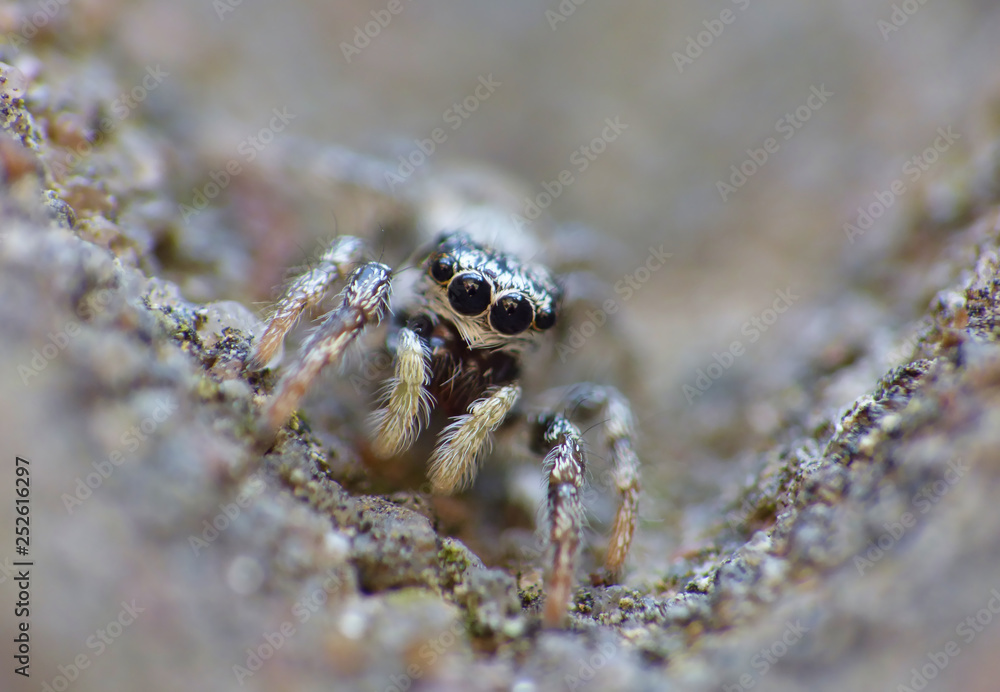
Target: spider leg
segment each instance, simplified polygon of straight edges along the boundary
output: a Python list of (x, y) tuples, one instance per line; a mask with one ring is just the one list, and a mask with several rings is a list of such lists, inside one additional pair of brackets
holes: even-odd
[(262, 428), (271, 434), (287, 421), (319, 373), (327, 364), (339, 360), (347, 348), (369, 324), (378, 324), (387, 309), (391, 288), (391, 270), (385, 264), (370, 262), (354, 270), (341, 296), (340, 306), (332, 311), (302, 345), (299, 355), (280, 380), (273, 395), (262, 411)]
[(634, 418), (628, 401), (616, 388), (587, 383), (570, 388), (567, 407), (581, 407), (596, 408), (603, 419), (603, 435), (612, 462), (614, 483), (619, 495), (619, 506), (615, 517), (604, 566), (613, 578), (619, 574), (628, 554), (637, 523), (640, 482), (639, 458), (635, 450)]
[(431, 379), (430, 354), (428, 347), (413, 330), (405, 327), (400, 330), (396, 347), (394, 376), (387, 382), (385, 405), (374, 413), (372, 421), (376, 431), (373, 444), (375, 454), (384, 458), (394, 456), (411, 445), (422, 427), (428, 421), (433, 398), (427, 389)]
[(483, 452), (488, 449), (493, 431), (503, 422), (520, 397), (522, 388), (515, 382), (487, 390), (484, 395), (469, 406), (467, 414), (456, 417), (441, 433), (438, 444), (431, 458), (429, 473), (434, 493), (449, 494), (470, 484), (476, 474), (478, 461)]
[(557, 627), (564, 621), (574, 582), (575, 565), (581, 542), (584, 512), (580, 494), (584, 480), (586, 463), (582, 438), (578, 429), (560, 414), (540, 416), (535, 422), (536, 428), (535, 444), (538, 451), (547, 451), (543, 464), (549, 478), (548, 495), (548, 508), (550, 527), (550, 543), (553, 549), (553, 559), (543, 617), (546, 626)]
[(274, 362), (286, 335), (305, 311), (316, 306), (329, 291), (335, 281), (349, 274), (360, 262), (364, 248), (363, 242), (354, 236), (343, 236), (334, 240), (322, 256), (319, 264), (294, 280), (278, 303), (263, 335), (256, 345), (250, 359), (250, 369), (263, 369)]

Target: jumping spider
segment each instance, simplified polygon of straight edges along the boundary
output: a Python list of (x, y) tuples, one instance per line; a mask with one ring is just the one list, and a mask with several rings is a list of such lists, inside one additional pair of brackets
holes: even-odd
[[(529, 415), (519, 410), (521, 360), (544, 339), (551, 338), (565, 302), (562, 285), (548, 268), (525, 261), (496, 247), (506, 234), (493, 226), (487, 234), (475, 224), (441, 234), (419, 256), (420, 275), (403, 301), (394, 301), (387, 343), (395, 373), (387, 380), (380, 407), (373, 415), (372, 451), (382, 459), (395, 456), (412, 446), (436, 406), (451, 421), (441, 430), (428, 467), (433, 492), (448, 495), (469, 486), (498, 426), (518, 422), (527, 424), (531, 449), (544, 457), (543, 465), (548, 477), (549, 542), (553, 551), (544, 615), (545, 624), (556, 627), (565, 620), (585, 518), (581, 496), (587, 461), (581, 432), (570, 420), (572, 414), (585, 409), (599, 416), (620, 500), (604, 565), (612, 579), (620, 573), (628, 553), (638, 514), (639, 462), (634, 447), (633, 417), (628, 402), (615, 388), (581, 383), (561, 392), (559, 408)], [(270, 436), (288, 420), (323, 367), (340, 361), (345, 351), (366, 329), (379, 323), (389, 308), (390, 294), (399, 277), (384, 263), (363, 260), (365, 244), (355, 237), (343, 236), (332, 242), (317, 266), (297, 278), (285, 292), (252, 355), (251, 364), (258, 369), (274, 363), (286, 334), (304, 312), (318, 304), (338, 280), (347, 279), (337, 306), (303, 344), (299, 355), (284, 373), (261, 413), (262, 430)]]

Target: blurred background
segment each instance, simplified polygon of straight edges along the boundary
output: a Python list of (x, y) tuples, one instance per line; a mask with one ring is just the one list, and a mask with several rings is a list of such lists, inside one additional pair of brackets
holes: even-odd
[[(888, 280), (907, 261), (939, 249), (937, 231), (968, 221), (977, 163), (1000, 135), (1000, 6), (989, 0), (840, 0), (824, 3), (766, 0), (607, 3), (567, 0), (451, 3), (403, 0), (263, 3), (252, 0), (73, 0), (30, 51), (3, 54), (29, 77), (44, 76), (33, 97), (55, 115), (70, 92), (68, 121), (53, 120), (52, 130), (69, 142), (74, 118), (87, 119), (107, 108), (109, 89), (163, 75), (128, 114), (117, 144), (148, 166), (110, 168), (131, 186), (117, 232), (129, 238), (121, 261), (177, 283), (184, 299), (200, 304), (234, 299), (264, 312), (287, 269), (314, 257), (317, 244), (336, 233), (372, 229), (373, 218), (355, 212), (319, 178), (302, 196), (275, 193), (276, 151), (298, 145), (297, 154), (337, 147), (391, 162), (403, 161), (431, 139), (435, 148), (415, 177), (455, 167), (492, 168), (509, 177), (506, 189), (521, 209), (534, 199), (557, 224), (587, 226), (602, 240), (581, 246), (621, 309), (611, 328), (579, 348), (580, 377), (603, 378), (602, 365), (623, 351), (635, 352), (630, 381), (622, 383), (637, 404), (646, 478), (646, 500), (627, 583), (652, 595), (674, 594), (669, 574), (688, 576), (676, 558), (703, 547), (704, 537), (738, 498), (741, 485), (793, 423), (802, 434), (870, 390), (879, 376), (911, 356), (905, 338), (936, 292), (955, 278), (954, 271)], [(179, 448), (148, 455), (189, 466), (208, 478), (219, 459), (237, 456), (171, 433), (213, 424), (195, 408), (163, 435)], [(31, 426), (8, 423), (19, 450), (49, 444), (61, 449), (38, 457), (74, 459), (85, 470), (89, 452), (69, 454), (82, 435), (35, 435)], [(8, 42), (37, 4), (0, 2), (0, 25)], [(93, 533), (81, 523), (69, 562), (94, 568)], [(243, 168), (204, 210), (197, 197), (233, 161)], [(187, 546), (172, 546), (182, 559), (134, 569), (152, 582), (187, 562)], [(47, 372), (54, 386), (85, 370), (64, 359)], [(62, 415), (99, 437), (103, 429), (63, 403)], [(169, 520), (142, 506), (134, 512), (167, 536)], [(653, 250), (671, 254), (662, 267), (643, 274)], [(206, 614), (206, 641), (230, 621)], [(48, 427), (48, 402), (23, 409)], [(52, 534), (67, 523), (54, 493)], [(237, 604), (237, 619), (254, 607), (208, 579)], [(315, 421), (324, 419), (320, 391), (309, 406)], [(174, 602), (193, 604), (180, 579)], [(229, 601), (206, 593), (220, 611), (233, 612)], [(63, 471), (53, 466), (48, 480), (61, 489)], [(173, 513), (201, 517), (170, 498)], [(22, 360), (43, 337), (20, 344)], [(81, 640), (75, 632), (53, 661)], [(112, 362), (101, 375), (119, 382)], [(875, 208), (870, 226), (858, 210)], [(938, 224), (924, 236), (914, 226)], [(174, 633), (187, 638), (186, 621)]]
[[(717, 495), (718, 474), (730, 472), (729, 456), (776, 429), (780, 417), (764, 395), (793, 386), (804, 370), (781, 350), (791, 334), (811, 333), (817, 350), (849, 327), (815, 322), (841, 318), (860, 331), (886, 307), (878, 281), (908, 219), (927, 214), (944, 222), (963, 214), (956, 169), (995, 138), (1000, 124), (1000, 8), (990, 1), (801, 3), (790, 0), (721, 0), (712, 3), (486, 2), (293, 2), (280, 5), (222, 0), (123, 4), (105, 17), (115, 53), (139, 73), (155, 63), (171, 73), (144, 107), (188, 151), (202, 152), (191, 168), (202, 173), (177, 195), (186, 200), (207, 181), (206, 171), (221, 170), (280, 108), (295, 116), (276, 140), (303, 137), (398, 163), (439, 127), (445, 135), (417, 174), (467, 164), (492, 166), (513, 177), (519, 200), (534, 199), (566, 169), (574, 176), (546, 210), (559, 224), (581, 223), (619, 243), (613, 251), (597, 248), (593, 267), (611, 292), (660, 246), (673, 257), (626, 300), (613, 339), (586, 344), (580, 355), (584, 371), (624, 344), (637, 353), (641, 426), (651, 449), (670, 450), (655, 461), (650, 493), (667, 493), (676, 472), (687, 478), (680, 500)], [(326, 213), (286, 230), (294, 239), (248, 271), (238, 269), (229, 283), (164, 268), (192, 300), (271, 300), (282, 270), (303, 260), (345, 210), (333, 203)], [(850, 239), (844, 228), (898, 178), (906, 190), (865, 232)], [(771, 327), (747, 327), (772, 305), (782, 289), (798, 299)], [(841, 408), (865, 392), (869, 381), (842, 382), (823, 404)], [(746, 349), (719, 375), (698, 379), (735, 340)], [(846, 286), (868, 297), (830, 313), (814, 307), (842, 294)], [(939, 139), (939, 128), (959, 135), (923, 166), (911, 162)], [(628, 126), (591, 156), (581, 151), (603, 135), (609, 118)], [(890, 298), (899, 325), (923, 311), (930, 295), (912, 295), (912, 314), (898, 314), (897, 295)], [(190, 240), (187, 255), (217, 252), (221, 243), (206, 231), (204, 241)], [(246, 237), (254, 223), (229, 216), (212, 221)], [(224, 274), (225, 261), (210, 268)]]
[[(281, 107), (295, 115), (287, 132), (390, 160), (409, 153), (437, 127), (447, 136), (430, 157), (434, 167), (464, 162), (492, 165), (520, 180), (533, 198), (565, 168), (575, 175), (548, 210), (559, 223), (581, 223), (622, 241), (624, 251), (595, 264), (610, 286), (643, 263), (651, 247), (663, 246), (674, 257), (631, 299), (628, 312), (650, 386), (667, 405), (687, 406), (682, 388), (708, 352), (727, 346), (747, 320), (771, 304), (776, 290), (791, 287), (805, 302), (829, 292), (892, 245), (893, 229), (908, 211), (933, 202), (934, 185), (954, 172), (948, 161), (961, 160), (998, 133), (1000, 7), (986, 1), (912, 3), (894, 18), (900, 3), (853, 0), (813, 4), (782, 0), (727, 0), (710, 3), (671, 3), (401, 2), (394, 15), (386, 2), (291, 2), (276, 6), (251, 0), (183, 1), (123, 4), (107, 15), (113, 46), (140, 74), (146, 65), (161, 64), (171, 75), (149, 100), (149, 112), (185, 116), (168, 122), (174, 137), (199, 142), (206, 171), (220, 166)], [(923, 152), (946, 126), (961, 137), (858, 242), (849, 243), (842, 226), (897, 177), (908, 159)], [(628, 127), (580, 172), (578, 150), (602, 135), (606, 118), (615, 118)], [(452, 106), (474, 95), (480, 79), (490, 77), (500, 85), (466, 117), (456, 120)], [(776, 145), (762, 165), (747, 164), (750, 150), (761, 150), (769, 137)], [(720, 193), (740, 166), (753, 172), (742, 185)], [(781, 344), (773, 330), (753, 346), (758, 354)], [(811, 93), (822, 89), (832, 95), (820, 100)]]

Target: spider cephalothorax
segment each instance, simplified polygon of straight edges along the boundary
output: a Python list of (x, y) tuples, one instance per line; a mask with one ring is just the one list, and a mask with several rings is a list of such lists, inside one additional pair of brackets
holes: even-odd
[(408, 448), (428, 418), (434, 404), (454, 420), (445, 429), (429, 465), (433, 489), (446, 494), (465, 487), (474, 477), (478, 460), (489, 445), (490, 436), (520, 399), (521, 389), (518, 383), (520, 354), (555, 324), (562, 291), (548, 270), (476, 241), (463, 231), (442, 233), (421, 265), (422, 273), (413, 297), (398, 309), (388, 342), (396, 360), (395, 376), (389, 382), (385, 404), (375, 415), (374, 452), (386, 458)]
[[(399, 354), (400, 328), (405, 328), (417, 336), (429, 359), (430, 375), (426, 387), (438, 408), (448, 416), (460, 415), (490, 388), (514, 383), (520, 373), (519, 362), (523, 352), (555, 325), (562, 294), (561, 289), (549, 271), (543, 267), (522, 262), (513, 256), (477, 243), (465, 233), (455, 232), (441, 235), (421, 266), (423, 272), (411, 304), (396, 312), (396, 323), (389, 337), (390, 349)], [(384, 449), (393, 437), (377, 436), (377, 444), (384, 454), (395, 450)]]
[[(380, 407), (373, 415), (372, 451), (386, 459), (407, 450), (428, 423), (433, 408), (448, 416), (428, 464), (433, 491), (446, 495), (469, 485), (497, 427), (515, 416), (515, 406), (521, 398), (520, 361), (540, 339), (552, 338), (563, 298), (562, 288), (549, 269), (498, 249), (462, 230), (441, 234), (426, 253), (411, 294), (393, 302), (393, 319), (386, 342), (394, 362), (392, 375), (386, 382)], [(393, 277), (392, 269), (378, 262), (362, 262), (363, 244), (353, 237), (341, 237), (330, 246), (318, 266), (298, 278), (286, 292), (255, 349), (251, 361), (256, 368), (275, 363), (284, 336), (304, 310), (316, 305), (337, 279), (347, 278), (339, 305), (309, 337), (262, 411), (262, 430), (269, 435), (286, 422), (323, 366), (338, 360), (367, 326), (379, 323), (388, 309)], [(547, 624), (559, 624), (565, 616), (585, 516), (580, 494), (585, 478), (586, 461), (581, 433), (563, 412), (549, 412), (530, 418), (532, 447), (545, 455), (544, 464), (549, 480), (548, 505), (553, 555), (545, 617)], [(587, 384), (574, 386), (562, 397), (565, 410), (594, 409), (604, 416), (604, 441), (613, 466), (620, 503), (605, 564), (612, 576), (623, 566), (635, 527), (638, 501), (638, 459), (633, 448), (633, 419), (627, 403), (616, 389)]]
[(530, 345), (538, 334), (554, 326), (562, 291), (548, 270), (540, 266), (523, 263), (514, 257), (476, 243), (466, 233), (457, 232), (442, 235), (437, 245), (424, 264), (425, 274), (419, 289), (420, 301), (431, 317), (447, 321), (454, 325), (470, 349), (498, 349), (515, 353)]

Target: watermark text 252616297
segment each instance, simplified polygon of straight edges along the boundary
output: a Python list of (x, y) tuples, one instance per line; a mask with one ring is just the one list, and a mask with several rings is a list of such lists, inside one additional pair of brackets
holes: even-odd
[(20, 560), (13, 563), (16, 573), (13, 582), (17, 590), (14, 612), (16, 622), (14, 642), (15, 646), (14, 659), (16, 663), (15, 673), (24, 677), (30, 677), (30, 576), (31, 562), (25, 559), (29, 556), (30, 544), (30, 460), (20, 457), (15, 457), (14, 471), (15, 511), (15, 548)]
[(30, 543), (30, 464), (29, 460), (16, 456), (15, 463), (15, 549), (20, 557), (27, 557), (29, 553)]

